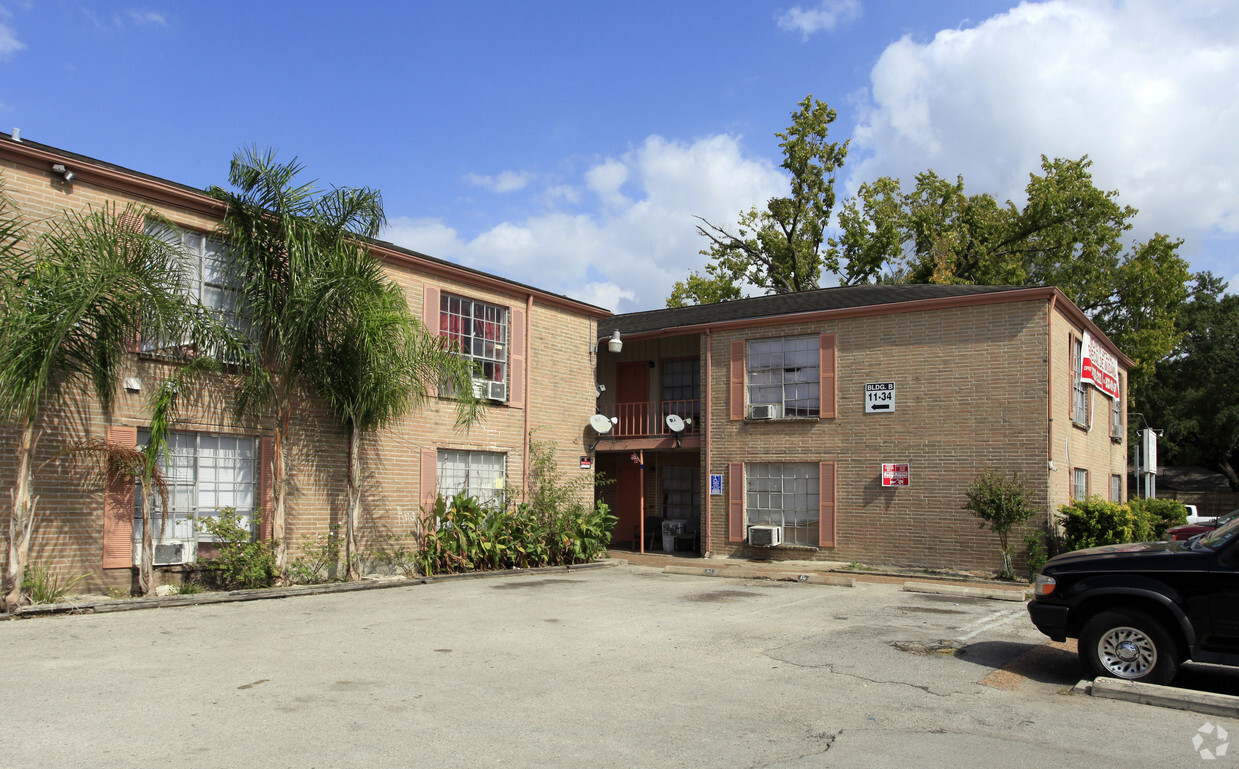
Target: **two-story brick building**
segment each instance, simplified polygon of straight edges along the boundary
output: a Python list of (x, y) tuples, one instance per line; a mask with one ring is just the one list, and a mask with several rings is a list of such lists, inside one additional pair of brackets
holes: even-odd
[(1056, 288), (898, 285), (845, 287), (614, 316), (600, 325), (603, 336), (620, 332), (621, 353), (599, 353), (599, 412), (613, 423), (596, 434), (597, 468), (618, 480), (602, 493), (620, 516), (615, 538), (639, 549), (663, 549), (662, 522), (674, 521), (676, 549), (714, 555), (991, 569), (1001, 564), (996, 538), (963, 508), (966, 487), (985, 469), (1019, 476), (1028, 486), (1038, 515), (1030, 523), (1044, 525), (1058, 505), (1085, 494), (1125, 499), (1125, 385), (1130, 361)]
[[(594, 411), (592, 346), (597, 337), (597, 321), (611, 314), (602, 308), (385, 243), (372, 244), (391, 278), (404, 289), (411, 311), (433, 331), (451, 335), (477, 362), (476, 388), (488, 399), (484, 421), (465, 432), (454, 429), (454, 401), (442, 396), (364, 441), (365, 513), (358, 528), (362, 548), (415, 529), (422, 507), (438, 494), (464, 490), (485, 498), (524, 488), (528, 480), (530, 439), (555, 442), (557, 465), (578, 477), (583, 425)], [(227, 246), (212, 234), (223, 213), (222, 205), (203, 191), (45, 145), (0, 134), (0, 182), (35, 231), (63, 211), (141, 203), (175, 223), (189, 259), (186, 276), (197, 298), (227, 316), (239, 289), (219, 279), (218, 263), (227, 259)], [(194, 559), (198, 544), (209, 538), (188, 520), (226, 504), (247, 515), (271, 504), (271, 431), (265, 422), (239, 423), (233, 418), (230, 382), (225, 378), (210, 383), (176, 426), (169, 477), (173, 493), (171, 517), (155, 560), (170, 567)], [(35, 479), (39, 518), (30, 560), (63, 575), (88, 574), (90, 588), (130, 587), (140, 534), (132, 481), (105, 490), (103, 482), (64, 459), (48, 464)], [(291, 443), (292, 486), (288, 502), (287, 537), (294, 550), (303, 537), (321, 535), (342, 521), (348, 448), (344, 427), (317, 401), (299, 403)], [(125, 385), (109, 418), (104, 416), (86, 387), (43, 412), (48, 433), (40, 445), (40, 462), (50, 459), (71, 440), (95, 437), (134, 445), (143, 441), (148, 422), (148, 396), (176, 363), (137, 352), (126, 362)], [(12, 452), (0, 457), (0, 487), (11, 487), (16, 471)], [(227, 159), (219, 159), (222, 177)]]

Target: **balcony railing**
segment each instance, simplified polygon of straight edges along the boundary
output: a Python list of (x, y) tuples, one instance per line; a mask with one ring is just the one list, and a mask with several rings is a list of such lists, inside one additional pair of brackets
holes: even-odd
[(665, 420), (667, 415), (674, 414), (691, 423), (686, 424), (683, 434), (699, 434), (701, 427), (699, 408), (699, 399), (651, 402), (642, 402), (598, 405), (599, 413), (616, 420), (612, 433), (616, 437), (639, 437), (670, 436), (674, 434), (668, 427)]

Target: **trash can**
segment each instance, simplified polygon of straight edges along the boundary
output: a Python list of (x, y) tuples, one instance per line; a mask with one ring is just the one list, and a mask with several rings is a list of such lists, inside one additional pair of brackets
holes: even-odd
[(675, 536), (683, 533), (686, 521), (680, 520), (663, 520), (662, 527), (663, 550), (667, 553), (673, 553), (675, 550)]

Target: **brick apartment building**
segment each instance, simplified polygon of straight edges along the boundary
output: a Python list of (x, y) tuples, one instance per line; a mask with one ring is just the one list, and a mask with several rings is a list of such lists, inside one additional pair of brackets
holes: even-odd
[(1090, 493), (1117, 500), (1126, 499), (1126, 372), (1132, 363), (1056, 288), (899, 285), (846, 287), (615, 316), (599, 326), (604, 337), (619, 331), (623, 350), (599, 353), (599, 429), (591, 431), (599, 469), (617, 481), (600, 493), (620, 517), (615, 538), (639, 549), (663, 549), (662, 524), (668, 520), (676, 549), (721, 556), (808, 560), (815, 559), (973, 569), (999, 568), (998, 539), (963, 508), (966, 487), (985, 469), (1018, 475), (1031, 489), (1035, 524), (1044, 525), (1059, 505)]
[[(359, 544), (364, 550), (385, 535), (413, 532), (422, 508), (437, 495), (463, 489), (487, 499), (507, 489), (523, 490), (528, 480), (530, 439), (555, 442), (557, 465), (578, 475), (584, 425), (595, 408), (592, 353), (598, 321), (611, 315), (604, 309), (384, 243), (373, 244), (390, 277), (404, 289), (412, 312), (433, 330), (481, 340), (477, 383), (489, 399), (484, 421), (466, 432), (454, 430), (454, 403), (441, 397), (364, 442), (364, 517), (359, 523)], [(176, 223), (192, 262), (186, 275), (202, 298), (235, 296), (236, 287), (212, 285), (211, 261), (228, 249), (211, 235), (223, 213), (222, 205), (202, 191), (69, 152), (0, 134), (0, 183), (35, 229), (64, 210), (139, 203)], [(209, 539), (186, 519), (228, 504), (247, 515), (270, 504), (270, 428), (265, 423), (243, 424), (234, 421), (228, 381), (211, 382), (178, 424), (174, 438), (173, 509), (156, 561), (167, 569), (194, 559), (199, 544)], [(31, 561), (64, 575), (88, 574), (88, 589), (130, 588), (140, 535), (132, 483), (105, 490), (105, 481), (64, 460), (51, 463), (36, 477), (34, 493), (40, 497)], [(291, 441), (292, 486), (288, 497), (287, 536), (293, 553), (303, 537), (322, 535), (344, 518), (347, 450), (346, 430), (319, 402), (300, 403)], [(126, 362), (125, 385), (109, 420), (86, 389), (43, 413), (49, 431), (40, 446), (40, 462), (51, 458), (71, 440), (98, 437), (134, 445), (141, 441), (148, 421), (147, 398), (175, 363), (136, 353)], [(12, 452), (0, 457), (0, 487), (12, 487), (16, 469)], [(3, 438), (15, 446), (13, 429), (5, 427)]]

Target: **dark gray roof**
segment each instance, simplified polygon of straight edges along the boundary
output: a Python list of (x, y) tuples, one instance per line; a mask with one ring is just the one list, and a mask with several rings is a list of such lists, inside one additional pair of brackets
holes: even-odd
[(769, 295), (712, 304), (621, 314), (599, 322), (600, 335), (604, 336), (617, 329), (623, 334), (639, 334), (673, 328), (809, 312), (845, 309), (1002, 292), (1029, 288), (1024, 286), (916, 285), (867, 285), (829, 288), (786, 294)]

